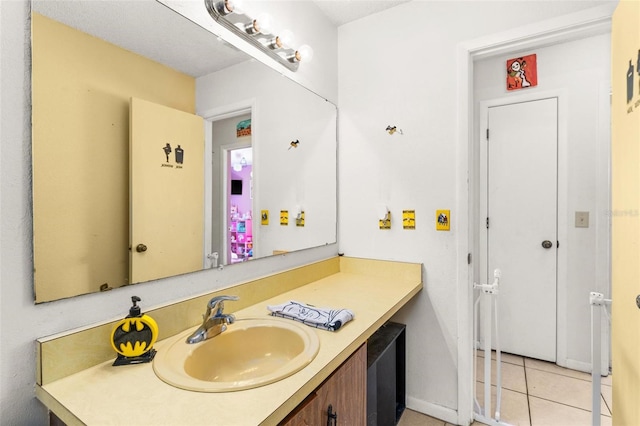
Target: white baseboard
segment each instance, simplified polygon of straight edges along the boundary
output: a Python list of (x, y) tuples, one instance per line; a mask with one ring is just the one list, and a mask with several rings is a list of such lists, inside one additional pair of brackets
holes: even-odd
[[(574, 370), (576, 370), (588, 373), (592, 373), (592, 367), (590, 363), (568, 359), (567, 358), (565, 367)], [(609, 374), (608, 368), (602, 366), (601, 376), (608, 376)]]
[(566, 359), (566, 363), (565, 367), (570, 369), (584, 372), (589, 373), (591, 373), (592, 368), (591, 363), (584, 362), (570, 359)]
[(406, 404), (407, 408), (444, 421), (451, 424), (456, 425), (458, 422), (458, 414), (456, 410), (435, 404), (419, 399), (407, 396), (406, 399)]

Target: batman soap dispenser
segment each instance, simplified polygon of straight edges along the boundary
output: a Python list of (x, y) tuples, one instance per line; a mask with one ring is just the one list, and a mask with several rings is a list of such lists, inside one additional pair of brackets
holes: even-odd
[(116, 324), (111, 334), (111, 345), (118, 355), (113, 365), (126, 365), (150, 362), (154, 358), (156, 351), (153, 346), (157, 339), (158, 335), (158, 327), (156, 322), (150, 316), (141, 313), (141, 308), (136, 304), (142, 300), (136, 296), (131, 297), (133, 306), (129, 309), (129, 315)]

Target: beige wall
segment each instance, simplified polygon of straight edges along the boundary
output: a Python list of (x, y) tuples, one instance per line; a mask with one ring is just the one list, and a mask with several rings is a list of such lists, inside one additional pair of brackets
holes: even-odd
[[(619, 4), (613, 17), (612, 40), (612, 210), (613, 216), (612, 249), (612, 284), (613, 316), (612, 321), (613, 419), (615, 425), (640, 425), (640, 334), (640, 311), (636, 306), (635, 300), (640, 291), (640, 111), (640, 76), (637, 69), (640, 49), (640, 2), (622, 0)], [(630, 60), (634, 68), (632, 100), (627, 101), (627, 75)]]
[(129, 194), (129, 98), (133, 96), (191, 113), (195, 110), (195, 83), (194, 78), (34, 13), (32, 17), (33, 187), (35, 288), (37, 302), (97, 291), (102, 284), (116, 288), (128, 282)]

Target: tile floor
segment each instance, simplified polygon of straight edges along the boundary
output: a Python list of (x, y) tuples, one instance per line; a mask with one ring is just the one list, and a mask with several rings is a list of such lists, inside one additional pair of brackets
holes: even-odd
[[(591, 426), (591, 374), (563, 368), (551, 363), (509, 354), (502, 354), (502, 389), (501, 420), (512, 425), (531, 426)], [(601, 426), (608, 426), (612, 424), (611, 417), (612, 399), (611, 376), (602, 378), (601, 395)], [(398, 426), (450, 426), (449, 423), (406, 409)], [(477, 359), (477, 383), (476, 392), (479, 403), (483, 404), (484, 380), (484, 360), (482, 351), (479, 351)], [(496, 386), (492, 386), (492, 403), (495, 404)], [(495, 374), (495, 353), (492, 355), (493, 362), (492, 371)], [(491, 381), (495, 384), (495, 375)], [(481, 425), (477, 421), (472, 425)]]

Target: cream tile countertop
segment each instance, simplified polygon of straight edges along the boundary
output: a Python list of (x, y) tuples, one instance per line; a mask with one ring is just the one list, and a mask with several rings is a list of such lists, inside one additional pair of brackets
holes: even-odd
[[(362, 264), (349, 262), (336, 273), (235, 312), (236, 319), (268, 317), (267, 305), (294, 300), (322, 307), (351, 309), (356, 317), (336, 332), (313, 329), (320, 339), (320, 352), (307, 367), (289, 377), (269, 385), (242, 391), (222, 393), (202, 393), (183, 390), (170, 386), (157, 378), (150, 363), (129, 366), (111, 367), (111, 360), (37, 387), (37, 397), (68, 424), (105, 425), (252, 425), (275, 425), (300, 403), (383, 324), (422, 288), (420, 275), (421, 265), (403, 263), (412, 270), (408, 273), (373, 274), (369, 263)], [(161, 352), (167, 343), (167, 339), (157, 342), (155, 348)], [(233, 287), (226, 292), (233, 295)]]

